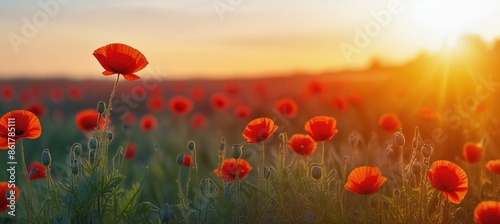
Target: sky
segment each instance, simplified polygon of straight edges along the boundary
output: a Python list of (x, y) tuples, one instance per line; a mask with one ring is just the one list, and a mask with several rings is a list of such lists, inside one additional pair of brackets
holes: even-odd
[(370, 64), (373, 58), (377, 57), (388, 63), (403, 63), (422, 51), (438, 51), (445, 44), (453, 44), (463, 33), (473, 33), (481, 35), (485, 41), (491, 42), (500, 36), (500, 16), (497, 12), (500, 8), (500, 2), (492, 0), (372, 0), (293, 0), (281, 1), (259, 0), (127, 0), (118, 1), (48, 0), (32, 1), (4, 0), (0, 3), (0, 78), (27, 77), (34, 78), (62, 77), (78, 79), (101, 78), (102, 68), (92, 54), (95, 49), (110, 43), (124, 43), (141, 51), (151, 64), (143, 71), (174, 79), (203, 78), (253, 77), (294, 72), (318, 73), (324, 71), (364, 68)]

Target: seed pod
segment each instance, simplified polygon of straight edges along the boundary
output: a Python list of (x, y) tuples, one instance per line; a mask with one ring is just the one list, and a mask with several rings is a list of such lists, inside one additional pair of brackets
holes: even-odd
[(47, 167), (51, 165), (51, 159), (52, 161), (51, 155), (49, 149), (44, 149), (42, 153), (41, 160), (42, 164)]
[(106, 106), (104, 102), (103, 101), (99, 101), (97, 106), (97, 110), (101, 115), (104, 111)]
[(111, 132), (107, 132), (107, 137), (110, 143), (114, 138), (114, 134)]
[(271, 173), (271, 169), (267, 166), (265, 166), (263, 170), (263, 175), (264, 179), (268, 179), (270, 177)]
[(419, 164), (421, 163), (415, 162), (412, 165), (412, 172), (414, 175), (418, 175), (420, 174), (422, 170), (422, 166)]
[(93, 150), (97, 149), (98, 145), (98, 142), (96, 138), (94, 137), (92, 137), (89, 139), (88, 146), (91, 150)]
[(376, 195), (373, 195), (370, 199), (369, 203), (372, 208), (377, 208), (379, 204), (380, 200), (380, 197), (379, 196), (375, 194)]
[(232, 146), (232, 154), (234, 159), (239, 159), (241, 157), (242, 153), (242, 148), (243, 146), (236, 144)]
[(71, 170), (72, 174), (77, 175), (78, 173), (78, 169), (77, 160), (73, 160), (71, 164)]
[(402, 147), (404, 146), (405, 142), (405, 138), (402, 132), (397, 132), (395, 133), (394, 134), (394, 142), (397, 146)]
[(421, 148), (421, 152), (423, 157), (426, 158), (430, 158), (432, 156), (433, 150), (433, 149), (432, 145), (427, 143), (428, 144), (424, 144)]
[(74, 154), (75, 152), (75, 156), (79, 156), (81, 154), (82, 148), (81, 144), (77, 143), (75, 143), (75, 145), (74, 143), (72, 147)]
[(190, 167), (191, 165), (191, 156), (183, 154), (178, 154), (177, 159), (176, 159), (178, 164), (182, 166)]
[(195, 142), (193, 141), (189, 141), (188, 144), (188, 149), (191, 150), (191, 151), (195, 149)]
[(312, 164), (314, 165), (311, 165), (310, 169), (311, 175), (314, 179), (318, 180), (319, 179), (322, 177), (322, 168), (321, 166), (317, 164)]

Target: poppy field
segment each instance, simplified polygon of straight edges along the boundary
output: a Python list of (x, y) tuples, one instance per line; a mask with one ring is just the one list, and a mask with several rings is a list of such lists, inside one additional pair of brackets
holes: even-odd
[(113, 43), (88, 52), (103, 69), (102, 75), (110, 80), (5, 80), (0, 85), (0, 142), (2, 167), (7, 167), (0, 174), (0, 219), (2, 223), (484, 223), (500, 223), (500, 169), (498, 103), (500, 94), (497, 90), (500, 70), (497, 64), (499, 50), (495, 48), (469, 56), (459, 55), (444, 51), (434, 55), (422, 55), (400, 66), (389, 67), (376, 64), (366, 70), (304, 74), (299, 73), (267, 78), (168, 80), (148, 71), (148, 57), (130, 45)]

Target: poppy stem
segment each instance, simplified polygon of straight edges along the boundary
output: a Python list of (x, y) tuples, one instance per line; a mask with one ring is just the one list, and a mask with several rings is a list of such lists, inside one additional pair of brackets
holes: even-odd
[(326, 175), (325, 168), (325, 164), (324, 160), (325, 154), (325, 141), (321, 141), (322, 150), (321, 159), (322, 174), (323, 178), (326, 178), (325, 173)]
[(238, 159), (234, 159), (236, 160), (236, 176), (235, 178), (236, 182), (236, 186), (237, 202), (237, 206), (236, 210), (237, 214), (237, 223), (240, 223), (240, 183), (239, 176), (238, 163)]
[(30, 186), (30, 180), (27, 171), (26, 164), (25, 160), (24, 147), (22, 139), (19, 139), (21, 148), (21, 156), (23, 169), (23, 173), (25, 178), (28, 194), (26, 200), (27, 205), (27, 209), (26, 211), (28, 215), (28, 219), (30, 223), (32, 222), (33, 218), (32, 216), (34, 211), (33, 204), (31, 187)]
[(265, 147), (264, 142), (261, 142), (262, 149), (261, 160), (260, 168), (259, 172), (260, 186), (261, 190), (263, 190), (263, 185), (264, 173), (265, 156)]

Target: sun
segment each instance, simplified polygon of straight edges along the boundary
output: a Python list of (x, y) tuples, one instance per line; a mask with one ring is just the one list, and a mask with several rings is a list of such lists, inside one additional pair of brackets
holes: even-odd
[(481, 16), (481, 12), (484, 11), (481, 4), (477, 4), (477, 2), (466, 0), (459, 1), (453, 0), (442, 0), (438, 1), (428, 0), (422, 0), (420, 1), (416, 1), (413, 5), (411, 15), (417, 24), (425, 27), (429, 32), (433, 32), (438, 37), (444, 38), (447, 40), (446, 44), (454, 44), (447, 41), (457, 40), (462, 34), (469, 32), (474, 29), (475, 23)]

